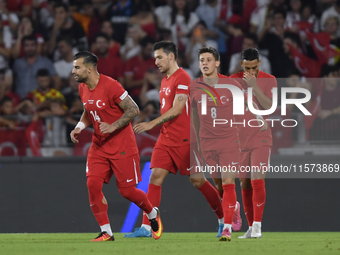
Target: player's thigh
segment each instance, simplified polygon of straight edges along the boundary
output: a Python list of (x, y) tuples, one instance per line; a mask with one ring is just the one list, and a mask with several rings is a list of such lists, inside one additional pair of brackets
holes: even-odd
[(270, 165), (271, 147), (269, 146), (262, 146), (252, 150), (251, 155), (251, 161), (250, 163), (253, 169), (257, 170), (256, 171), (252, 171), (251, 178), (252, 179), (264, 179), (266, 174), (266, 171)]
[(134, 154), (134, 155), (119, 159), (110, 159), (110, 164), (113, 171), (116, 177), (116, 182), (118, 187), (126, 187), (133, 186), (139, 183), (142, 179), (141, 180), (140, 165), (140, 159), (138, 154)]
[(206, 168), (208, 173), (209, 173), (211, 178), (216, 179), (221, 178), (221, 172), (219, 171), (218, 170), (219, 161), (218, 154), (216, 150), (211, 150), (207, 151), (202, 151), (202, 154), (206, 164)]
[(240, 162), (239, 171), (237, 175), (237, 178), (251, 178), (251, 162), (250, 164), (251, 158), (251, 151), (253, 150), (241, 150), (240, 153)]
[[(177, 169), (173, 160), (170, 153), (170, 149), (171, 147), (159, 144), (156, 144), (153, 151), (151, 159), (151, 164), (149, 168), (154, 169), (158, 168), (166, 170), (171, 173), (175, 174), (177, 173)], [(157, 170), (152, 178), (156, 178), (158, 175), (156, 176), (155, 174), (159, 172), (163, 172), (161, 170)]]
[(104, 157), (98, 156), (93, 154), (87, 158), (86, 169), (86, 177), (93, 176), (99, 177), (99, 178), (103, 179), (105, 183), (109, 183), (110, 180), (113, 174), (113, 172), (110, 165), (110, 160)]
[(201, 173), (200, 176), (202, 175), (204, 166), (204, 162), (201, 154), (198, 149), (197, 143), (194, 143), (190, 144), (190, 169), (189, 167), (190, 172), (190, 176), (194, 175), (198, 173)]
[(222, 150), (218, 151), (219, 159), (219, 164), (221, 167), (221, 173), (222, 181), (223, 185), (235, 183), (234, 179), (235, 179), (237, 174), (239, 170), (240, 162), (240, 151), (239, 146), (235, 146), (228, 148), (228, 147)]
[(169, 151), (170, 155), (174, 162), (177, 171), (177, 168), (181, 175), (190, 175), (190, 144), (186, 145), (177, 147), (169, 147)]

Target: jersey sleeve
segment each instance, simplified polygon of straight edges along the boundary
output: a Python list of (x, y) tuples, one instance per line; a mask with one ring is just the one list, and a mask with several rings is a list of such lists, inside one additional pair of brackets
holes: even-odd
[(112, 100), (113, 103), (118, 105), (118, 104), (128, 96), (128, 93), (119, 82), (112, 80), (110, 85), (109, 86), (108, 96), (110, 97), (110, 101)]
[(177, 78), (176, 82), (175, 87), (176, 85), (175, 92), (176, 90), (175, 94), (185, 94), (189, 96), (190, 87), (190, 83), (191, 81), (190, 77), (187, 73), (183, 73)]

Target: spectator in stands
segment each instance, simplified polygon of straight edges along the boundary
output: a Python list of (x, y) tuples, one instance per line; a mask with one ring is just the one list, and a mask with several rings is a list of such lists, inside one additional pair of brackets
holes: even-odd
[(53, 80), (53, 84), (55, 88), (59, 88), (61, 83), (60, 79), (57, 75), (54, 67), (52, 61), (38, 54), (38, 46), (36, 37), (32, 35), (29, 36), (25, 36), (22, 40), (22, 43), (24, 47), (24, 57), (16, 59), (13, 66), (13, 70), (15, 75), (15, 85), (16, 93), (19, 94), (21, 98), (24, 98), (28, 92), (33, 90), (37, 88), (38, 86), (36, 79), (36, 75), (38, 70), (42, 68), (46, 68), (49, 72)]
[(189, 67), (193, 74), (193, 75), (197, 77), (200, 73), (198, 54), (199, 49), (205, 46), (208, 47), (212, 47), (216, 49), (218, 49), (217, 41), (208, 39), (207, 32), (208, 34), (206, 25), (204, 21), (200, 21), (195, 27), (191, 36), (191, 40), (186, 49), (186, 62), (189, 63)]
[(65, 116), (67, 108), (66, 105), (66, 101), (64, 97), (61, 92), (51, 87), (51, 82), (52, 78), (50, 74), (48, 69), (42, 68), (37, 71), (36, 78), (38, 84), (38, 88), (32, 91), (27, 94), (26, 98), (34, 103), (37, 113), (40, 118), (50, 115)]
[[(144, 77), (141, 91), (139, 97), (142, 110), (138, 117), (135, 120), (133, 124), (134, 125), (144, 121), (148, 121), (147, 119), (158, 117), (160, 113), (160, 105), (159, 92), (161, 84), (161, 81), (165, 74), (160, 73), (158, 69), (155, 69), (146, 73)], [(149, 90), (149, 84), (152, 84), (152, 89)]]
[(339, 102), (340, 95), (339, 74), (339, 70), (335, 67), (324, 65), (321, 70), (321, 75), (324, 79), (324, 85), (322, 89), (321, 100), (321, 105), (320, 109), (311, 129), (311, 140), (340, 140), (340, 100)]
[(170, 17), (171, 23), (171, 27), (164, 27), (166, 28), (170, 28), (172, 32), (173, 41), (177, 46), (180, 51), (185, 49), (186, 45), (188, 45), (190, 41), (189, 37), (194, 28), (199, 21), (199, 19), (195, 13), (190, 11), (189, 6), (186, 0), (174, 0)]
[[(110, 21), (106, 20), (107, 21), (103, 21), (101, 25), (101, 29), (100, 32), (102, 32), (106, 34), (109, 38), (110, 39), (109, 46), (109, 51), (110, 55), (118, 57), (120, 57), (120, 49), (121, 45), (116, 41), (114, 39), (114, 32), (113, 27)], [(92, 43), (91, 48), (92, 51), (95, 51), (95, 47), (96, 47), (95, 43)]]
[(288, 12), (287, 12), (285, 24), (285, 28), (293, 32), (298, 32), (299, 28), (297, 26), (297, 21), (298, 23), (301, 19), (301, 14), (302, 4), (301, 0), (290, 0), (289, 3), (290, 9), (292, 9)]
[(112, 78), (117, 80), (122, 84), (124, 83), (123, 78), (124, 74), (124, 64), (122, 60), (118, 57), (114, 55), (111, 55), (109, 51), (109, 46), (110, 40), (108, 36), (104, 33), (98, 33), (96, 36), (95, 43), (96, 47), (95, 50), (95, 54), (98, 56), (97, 69), (99, 73), (109, 76)]
[(0, 69), (4, 69), (8, 67), (9, 67), (9, 60), (11, 57), (11, 53), (12, 35), (9, 26), (4, 26), (2, 21), (1, 14), (0, 17)]
[(320, 23), (318, 17), (314, 14), (313, 9), (313, 7), (309, 4), (304, 4), (301, 11), (301, 22), (305, 22), (309, 24), (310, 24), (310, 30), (315, 33), (318, 33), (320, 30)]
[(37, 25), (38, 23), (42, 33), (47, 40), (48, 40), (47, 36), (48, 32), (52, 29), (54, 22), (54, 6), (60, 1), (58, 0), (46, 0), (42, 2), (41, 2), (39, 7), (39, 11), (36, 11), (37, 17)]
[[(242, 71), (242, 68), (239, 62), (240, 60), (241, 55), (241, 51), (242, 51), (248, 48), (258, 48), (257, 38), (257, 34), (246, 34), (243, 39), (242, 46), (242, 50), (239, 52), (232, 55), (230, 60), (229, 69), (229, 75)], [(267, 57), (261, 54), (260, 53), (261, 66), (260, 64), (259, 70), (271, 74), (271, 66), (269, 61)]]
[(153, 39), (149, 37), (144, 37), (140, 42), (141, 49), (140, 53), (136, 56), (130, 59), (126, 62), (124, 75), (125, 79), (125, 86), (133, 100), (140, 106), (140, 101), (139, 97), (141, 89), (143, 84), (144, 76), (148, 71), (152, 73), (155, 68), (156, 70), (155, 62), (152, 49), (154, 43)]
[(113, 3), (108, 8), (107, 14), (106, 15), (108, 20), (112, 21), (114, 31), (117, 31), (116, 35), (116, 39), (121, 45), (125, 44), (125, 37), (127, 30), (127, 26), (130, 18), (135, 12), (134, 1), (132, 0), (119, 0), (117, 4)]
[(99, 15), (96, 10), (95, 10), (91, 0), (85, 0), (78, 4), (81, 4), (81, 10), (77, 9), (75, 13), (72, 16), (76, 22), (77, 22), (82, 25), (83, 28), (89, 42), (92, 43), (96, 34), (100, 30), (101, 24)]
[[(216, 40), (218, 46), (218, 50), (221, 56), (221, 59), (224, 59), (224, 55), (227, 51), (226, 42), (226, 37), (225, 30), (226, 22), (221, 17), (221, 11), (218, 13), (221, 8), (221, 5), (218, 0), (206, 0), (204, 3), (199, 5), (195, 12), (200, 20), (204, 21), (207, 27), (207, 36), (209, 39)], [(223, 63), (222, 64), (223, 67)]]
[(14, 13), (21, 18), (26, 16), (31, 17), (32, 13), (32, 0), (18, 0), (14, 1), (10, 0), (11, 1), (7, 1), (7, 8), (9, 11)]
[(34, 28), (32, 19), (31, 19), (27, 17), (23, 17), (21, 20), (18, 31), (16, 41), (12, 48), (12, 54), (13, 58), (23, 57), (24, 55), (23, 47), (22, 42), (22, 38), (26, 36), (33, 35), (37, 38), (38, 46), (38, 54), (42, 54), (43, 49), (44, 39), (42, 35), (36, 32)]
[(141, 29), (140, 25), (136, 24), (129, 24), (128, 32), (127, 33), (125, 43), (121, 48), (120, 46), (120, 55), (123, 61), (126, 61), (134, 57), (140, 53), (141, 48), (139, 42), (140, 40), (146, 36), (146, 33)]
[(16, 13), (12, 12), (9, 11), (7, 7), (6, 2), (5, 0), (0, 0), (0, 21), (1, 19), (4, 24), (8, 23), (9, 26), (12, 33), (16, 32), (19, 23), (19, 19)]
[(12, 99), (14, 107), (15, 107), (19, 104), (21, 100), (20, 96), (16, 93), (12, 91), (13, 83), (13, 78), (11, 69), (1, 69), (0, 72), (0, 100), (4, 97), (6, 96)]
[(159, 27), (158, 22), (157, 16), (154, 16), (152, 12), (151, 7), (150, 1), (146, 0), (144, 1), (139, 1), (136, 5), (136, 14), (130, 18), (129, 23), (132, 23), (140, 25), (141, 29), (151, 38), (155, 38), (156, 32), (156, 28)]
[(171, 18), (170, 20), (172, 9), (172, 1), (174, 0), (167, 0), (167, 5), (160, 6), (156, 8), (154, 12), (157, 17), (159, 21), (159, 27), (161, 28), (165, 28), (170, 29), (171, 25)]
[[(337, 17), (340, 21), (340, 0), (337, 0), (335, 4), (334, 5), (323, 12), (321, 18), (321, 30), (324, 31), (326, 30), (325, 24), (326, 26), (326, 21), (330, 16)], [(340, 34), (340, 27), (338, 27), (338, 31), (337, 32), (339, 36)]]
[(226, 31), (227, 31), (229, 36), (228, 43), (229, 50), (228, 53), (231, 57), (234, 53), (240, 52), (242, 48), (242, 43), (244, 38), (244, 34), (241, 28), (242, 22), (241, 16), (237, 15), (233, 15), (228, 19), (228, 23), (226, 27)]
[(330, 44), (340, 48), (340, 38), (337, 34), (337, 33), (339, 26), (339, 18), (335, 16), (329, 16), (325, 21), (325, 31), (329, 33), (331, 41), (330, 40)]
[(10, 97), (4, 96), (0, 101), (0, 127), (7, 127), (11, 129), (14, 129), (16, 126), (16, 122), (14, 119), (10, 119), (6, 117), (14, 114), (14, 108), (13, 101)]
[(72, 39), (68, 37), (65, 37), (61, 36), (58, 41), (57, 46), (58, 50), (60, 53), (61, 59), (58, 61), (54, 63), (54, 67), (58, 76), (62, 79), (63, 83), (61, 87), (62, 88), (66, 87), (65, 84), (65, 80), (67, 80), (70, 75), (73, 68), (73, 50)]
[[(251, 16), (250, 23), (250, 27), (249, 32), (258, 34), (259, 35), (262, 33), (266, 33), (271, 26), (272, 26), (273, 20), (273, 12), (277, 9), (279, 9), (286, 10), (285, 1), (286, 0), (271, 0), (266, 3), (260, 6), (254, 10)], [(261, 41), (261, 37), (259, 37), (259, 41)]]
[(88, 49), (88, 44), (86, 36), (82, 26), (78, 23), (69, 15), (68, 10), (68, 6), (64, 4), (56, 4), (54, 7), (54, 14), (55, 20), (53, 28), (49, 35), (49, 39), (47, 43), (47, 48), (48, 54), (54, 54), (53, 60), (59, 60), (60, 57), (59, 52), (55, 52), (57, 41), (58, 36), (62, 35), (66, 37), (73, 38), (74, 42), (73, 45), (80, 51)]

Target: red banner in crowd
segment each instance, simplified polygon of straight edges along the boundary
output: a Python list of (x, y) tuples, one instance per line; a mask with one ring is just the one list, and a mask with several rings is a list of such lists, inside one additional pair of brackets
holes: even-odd
[(39, 139), (39, 135), (41, 135), (39, 131), (42, 130), (42, 122), (40, 121), (34, 121), (28, 126), (25, 132), (26, 138), (30, 147), (33, 156), (42, 156), (41, 148)]
[(320, 72), (322, 63), (319, 63), (319, 62), (308, 57), (303, 54), (297, 49), (293, 47), (293, 46), (289, 44), (290, 52), (292, 58), (295, 66), (300, 72), (303, 76), (310, 78), (315, 77), (319, 77)]
[(328, 32), (317, 33), (313, 33), (309, 32), (306, 31), (306, 32), (308, 39), (312, 46), (319, 61), (323, 64), (328, 64), (329, 59), (338, 56), (340, 56), (340, 52), (330, 46), (330, 36)]
[(0, 156), (26, 156), (26, 144), (25, 131), (22, 129), (11, 130), (6, 128), (0, 128)]

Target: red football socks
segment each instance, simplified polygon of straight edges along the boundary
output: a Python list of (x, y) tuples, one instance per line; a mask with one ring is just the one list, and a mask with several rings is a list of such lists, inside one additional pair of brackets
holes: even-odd
[[(161, 191), (162, 187), (157, 185), (151, 184), (149, 184), (147, 195), (147, 199), (148, 198), (150, 202), (153, 207), (159, 207), (161, 199)], [(143, 214), (143, 223), (141, 224), (150, 225), (149, 219), (148, 218), (145, 212)]]
[(87, 178), (87, 184), (89, 196), (90, 206), (93, 213), (96, 219), (100, 226), (107, 224), (109, 224), (109, 221), (107, 213), (108, 206), (102, 192), (103, 180), (100, 178), (91, 176)]
[(253, 190), (253, 203), (254, 217), (254, 221), (259, 222), (263, 221), (262, 220), (262, 217), (265, 204), (266, 193), (265, 186), (265, 181), (263, 180), (257, 180), (259, 179), (251, 181), (251, 182)]
[(134, 203), (141, 209), (145, 212), (149, 214), (152, 211), (153, 207), (149, 200), (148, 200), (147, 196), (142, 190), (138, 189), (134, 186), (130, 186), (128, 187), (119, 187), (119, 191), (122, 196), (130, 201)]
[(209, 181), (206, 181), (202, 186), (197, 189), (204, 195), (210, 206), (215, 213), (218, 219), (224, 218), (222, 205), (220, 198), (220, 196), (217, 190), (217, 189), (214, 188)]
[(251, 225), (252, 227), (253, 219), (253, 189), (243, 189), (241, 190), (242, 194), (242, 197), (244, 210), (248, 223), (249, 228)]
[(224, 223), (227, 224), (232, 224), (236, 203), (236, 199), (235, 184), (227, 184), (223, 185), (223, 190), (224, 190), (222, 202), (224, 214)]

